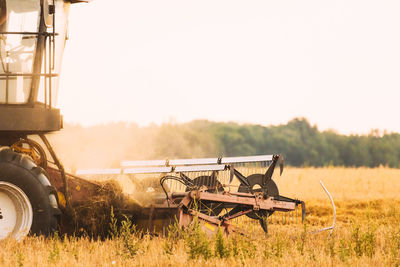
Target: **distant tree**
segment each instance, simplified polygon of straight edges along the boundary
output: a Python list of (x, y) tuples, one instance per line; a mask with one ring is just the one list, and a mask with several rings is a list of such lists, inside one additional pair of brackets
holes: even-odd
[(287, 164), (294, 166), (366, 166), (373, 167), (384, 165), (400, 169), (400, 134), (383, 132), (373, 130), (367, 135), (342, 135), (332, 130), (320, 131), (303, 118), (296, 118), (285, 124), (265, 127), (260, 125), (214, 122), (203, 120), (197, 120), (184, 124), (167, 123), (160, 126), (152, 125), (145, 127), (140, 127), (134, 124), (118, 123), (88, 127), (67, 124), (62, 132), (50, 136), (66, 165), (78, 168), (85, 167), (116, 166), (121, 160), (206, 157), (227, 156), (239, 156), (269, 154), (283, 154)]

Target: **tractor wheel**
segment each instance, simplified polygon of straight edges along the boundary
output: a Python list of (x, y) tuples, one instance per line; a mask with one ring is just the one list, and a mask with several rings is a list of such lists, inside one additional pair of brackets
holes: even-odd
[(58, 208), (57, 193), (55, 189), (51, 185), (44, 170), (36, 165), (28, 156), (14, 152), (9, 147), (0, 147), (0, 240), (9, 237), (20, 240), (27, 235), (43, 235), (48, 236), (58, 229), (58, 218), (61, 213)]

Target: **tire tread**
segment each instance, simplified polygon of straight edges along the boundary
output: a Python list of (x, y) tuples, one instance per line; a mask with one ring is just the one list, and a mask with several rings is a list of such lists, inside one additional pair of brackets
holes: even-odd
[[(58, 224), (61, 211), (58, 207), (58, 195), (56, 190), (53, 186), (49, 185), (48, 176), (47, 172), (43, 169), (35, 164), (29, 156), (15, 152), (8, 147), (0, 147), (0, 164), (4, 163), (13, 165), (22, 169), (31, 174), (30, 177), (34, 177), (36, 181), (35, 182), (39, 189), (44, 192), (47, 196), (28, 196), (32, 202), (31, 198), (33, 197), (41, 199), (38, 201), (45, 204), (43, 206), (47, 206), (47, 211), (42, 209), (42, 207), (37, 208), (34, 212), (36, 212), (40, 218), (42, 222), (44, 217), (40, 215), (47, 212), (49, 213), (48, 219), (43, 222), (37, 224), (37, 229), (32, 228), (30, 234), (37, 235), (43, 234), (43, 235), (47, 236), (58, 230)], [(57, 202), (57, 208), (50, 204), (50, 196), (53, 194)], [(47, 180), (46, 184), (43, 183), (43, 177), (39, 178), (40, 175), (44, 175)], [(2, 172), (4, 176), (8, 176), (3, 173), (8, 173), (8, 170), (3, 170)], [(5, 178), (0, 177), (0, 180), (5, 179)], [(43, 226), (39, 225), (43, 223)], [(25, 171), (20, 170), (21, 172)], [(25, 179), (27, 179), (25, 175)]]

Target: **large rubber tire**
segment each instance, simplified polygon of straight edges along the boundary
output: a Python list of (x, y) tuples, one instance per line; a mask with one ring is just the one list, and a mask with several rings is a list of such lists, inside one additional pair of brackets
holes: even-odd
[(46, 173), (42, 168), (37, 166), (28, 156), (14, 152), (9, 147), (0, 147), (0, 181), (12, 184), (22, 190), (28, 198), (32, 208), (33, 214), (33, 218), (31, 228), (29, 232), (30, 235), (43, 235), (48, 236), (55, 232), (58, 228), (58, 222), (61, 212), (58, 207), (58, 202), (57, 193), (54, 187), (51, 186)]

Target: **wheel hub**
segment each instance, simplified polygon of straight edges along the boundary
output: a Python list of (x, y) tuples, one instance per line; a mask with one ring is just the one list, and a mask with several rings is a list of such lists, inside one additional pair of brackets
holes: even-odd
[[(279, 191), (275, 183), (271, 178), (264, 186), (262, 183), (263, 179), (263, 175), (261, 174), (254, 174), (247, 177), (247, 179), (251, 188), (255, 194), (263, 194), (264, 197), (275, 197), (279, 196)], [(264, 218), (273, 214), (273, 211), (254, 211), (247, 214), (245, 215), (253, 219), (259, 219)], [(242, 183), (239, 187), (238, 192), (245, 193), (250, 193), (249, 187), (243, 184)]]
[(25, 193), (21, 189), (15, 185), (10, 183), (0, 181), (0, 240), (5, 238), (10, 237), (14, 238), (19, 241), (28, 234), (32, 224), (33, 218), (33, 211), (29, 200)]

